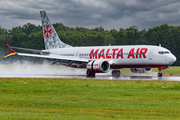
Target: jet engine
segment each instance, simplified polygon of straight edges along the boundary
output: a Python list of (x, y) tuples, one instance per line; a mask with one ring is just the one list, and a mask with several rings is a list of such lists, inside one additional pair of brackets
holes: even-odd
[(152, 70), (152, 68), (131, 68), (131, 70), (130, 68), (131, 72), (136, 73), (150, 73)]
[(94, 73), (105, 73), (109, 71), (110, 67), (110, 65), (108, 61), (103, 60), (99, 59), (101, 60), (96, 60), (92, 61), (87, 64), (87, 71)]

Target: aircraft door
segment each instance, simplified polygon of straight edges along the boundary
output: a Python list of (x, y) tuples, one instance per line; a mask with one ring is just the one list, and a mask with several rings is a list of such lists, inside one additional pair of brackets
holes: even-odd
[(152, 60), (153, 58), (153, 54), (154, 50), (152, 48), (149, 53), (149, 60)]
[(75, 54), (76, 57), (79, 57), (79, 52), (78, 50)]

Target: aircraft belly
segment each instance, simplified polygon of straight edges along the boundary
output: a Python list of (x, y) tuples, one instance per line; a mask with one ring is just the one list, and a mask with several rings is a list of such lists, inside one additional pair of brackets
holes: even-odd
[(146, 59), (124, 59), (116, 60), (112, 61), (115, 63), (111, 65), (111, 69), (126, 68), (155, 68), (163, 66), (167, 66), (167, 64), (163, 62), (160, 62), (156, 60), (149, 60), (148, 58)]

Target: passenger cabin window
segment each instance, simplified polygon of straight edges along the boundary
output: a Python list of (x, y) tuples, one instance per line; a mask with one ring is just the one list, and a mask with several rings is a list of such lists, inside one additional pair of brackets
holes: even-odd
[(159, 51), (159, 54), (169, 54), (171, 52), (167, 51)]

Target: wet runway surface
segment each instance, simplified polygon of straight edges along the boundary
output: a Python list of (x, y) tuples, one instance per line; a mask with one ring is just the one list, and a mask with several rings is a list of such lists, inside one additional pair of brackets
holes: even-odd
[(166, 76), (158, 77), (154, 75), (122, 75), (119, 77), (113, 77), (110, 75), (106, 75), (108, 74), (104, 75), (100, 74), (101, 75), (97, 75), (94, 77), (87, 77), (86, 75), (82, 75), (78, 74), (79, 75), (73, 74), (72, 75), (68, 74), (67, 75), (65, 74), (61, 75), (57, 74), (0, 74), (0, 77), (24, 77), (29, 78), (27, 77), (34, 78), (77, 78), (90, 79), (88, 78), (98, 79), (115, 80), (119, 79), (120, 80), (158, 80), (175, 81), (180, 81), (180, 76)]
[(96, 74), (96, 77), (87, 77), (86, 74), (86, 69), (73, 69), (60, 66), (43, 65), (28, 65), (28, 63), (24, 64), (6, 65), (0, 65), (0, 77), (23, 77), (28, 78), (26, 77), (35, 78), (78, 78), (87, 79), (91, 78), (96, 79), (117, 80), (157, 80), (176, 81), (180, 81), (180, 76), (167, 76), (157, 77), (157, 73), (156, 72), (152, 72), (149, 74), (121, 74), (121, 76), (119, 77), (112, 77), (111, 72), (110, 70), (108, 73), (100, 73)]

